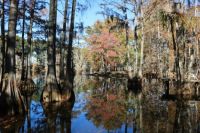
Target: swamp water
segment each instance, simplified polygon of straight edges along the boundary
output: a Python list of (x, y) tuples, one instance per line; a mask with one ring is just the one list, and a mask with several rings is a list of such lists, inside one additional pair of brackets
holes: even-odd
[(52, 105), (42, 105), (40, 102), (40, 98), (44, 81), (44, 76), (39, 76), (33, 79), (34, 81), (40, 89), (33, 94), (30, 104), (30, 112), (23, 118), (17, 121), (13, 118), (13, 123), (0, 124), (0, 133), (12, 133), (16, 132), (25, 133), (29, 132), (32, 133), (73, 133), (200, 133), (200, 102), (197, 100), (185, 100), (181, 99), (171, 100), (160, 100), (164, 93), (164, 88), (162, 83), (158, 82), (144, 82), (142, 92), (135, 93), (127, 88), (127, 79), (118, 79), (78, 76), (74, 80), (74, 85), (75, 101), (64, 103), (56, 103)]

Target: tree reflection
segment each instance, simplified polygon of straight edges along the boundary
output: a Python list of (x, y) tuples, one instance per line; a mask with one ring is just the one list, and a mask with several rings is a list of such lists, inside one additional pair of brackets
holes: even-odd
[(71, 133), (71, 116), (72, 110), (74, 103), (75, 97), (74, 97), (68, 101), (62, 102), (48, 103), (44, 103), (43, 106), (44, 111), (46, 118), (46, 124), (44, 128), (45, 133), (47, 131), (51, 133), (61, 132), (62, 133)]
[(193, 133), (198, 132), (199, 132), (198, 125), (197, 121), (199, 120), (198, 107), (196, 106), (198, 106), (197, 102), (193, 101), (189, 101), (179, 100), (175, 103), (176, 105), (175, 116), (173, 132), (176, 133), (195, 132)]
[(74, 100), (73, 100), (69, 102), (66, 102), (62, 103), (60, 111), (59, 110), (60, 116), (60, 121), (61, 129), (61, 133), (71, 133), (71, 125), (72, 109), (74, 104)]
[(125, 133), (129, 132), (127, 130), (128, 123), (131, 123), (132, 122), (133, 127), (133, 131), (132, 131), (133, 133), (137, 132), (141, 132), (142, 130), (142, 111), (143, 113), (142, 106), (142, 90), (141, 92), (140, 88), (134, 88), (134, 90), (128, 88), (128, 92), (126, 94), (126, 111), (127, 109), (126, 115), (127, 119), (125, 127)]
[(126, 121), (127, 117), (126, 116), (126, 101), (124, 83), (111, 79), (102, 79), (104, 80), (99, 79), (100, 84), (102, 85), (97, 88), (94, 88), (91, 95), (88, 98), (88, 102), (85, 108), (86, 108), (87, 112), (87, 116), (86, 117), (90, 120), (98, 127), (103, 126), (105, 129), (110, 130), (114, 130), (121, 127)]
[[(31, 96), (26, 96), (28, 95), (24, 96), (26, 107), (25, 113), (26, 115), (26, 121), (24, 121), (24, 124), (22, 128), (22, 133), (26, 132), (31, 133), (31, 115), (30, 106), (31, 100)], [(25, 127), (25, 122), (27, 122), (27, 127)], [(24, 130), (27, 129), (27, 131)]]
[(107, 92), (107, 95), (101, 95), (91, 96), (89, 99), (89, 101), (86, 107), (88, 111), (87, 118), (93, 121), (93, 122), (96, 126), (100, 126), (103, 125), (105, 129), (112, 130), (118, 128), (122, 127), (121, 126), (125, 121), (125, 112), (126, 112), (123, 99), (121, 100), (123, 96), (114, 94), (111, 92)]
[(180, 96), (175, 99), (171, 100), (172, 99), (168, 99), (164, 101), (161, 100), (162, 93), (163, 88), (164, 89), (160, 83), (153, 83), (149, 84), (146, 84), (143, 92), (142, 103), (142, 131), (146, 133), (161, 133), (159, 132), (166, 133), (195, 133), (199, 132), (199, 127), (198, 129), (199, 121), (199, 113), (198, 109), (200, 104), (199, 105), (199, 101), (195, 101), (190, 98), (184, 96), (180, 97)]

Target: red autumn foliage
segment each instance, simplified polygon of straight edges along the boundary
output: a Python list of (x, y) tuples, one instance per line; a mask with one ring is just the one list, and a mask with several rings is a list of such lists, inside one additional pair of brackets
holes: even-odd
[(109, 63), (112, 67), (115, 64), (114, 59), (119, 56), (120, 53), (117, 50), (117, 49), (120, 45), (120, 42), (118, 38), (112, 33), (107, 29), (101, 29), (103, 30), (99, 33), (92, 34), (87, 40), (90, 44), (89, 48), (90, 50), (90, 56), (93, 55), (95, 56), (95, 59), (93, 59), (97, 62), (100, 61), (102, 57), (104, 57), (103, 58), (108, 65)]

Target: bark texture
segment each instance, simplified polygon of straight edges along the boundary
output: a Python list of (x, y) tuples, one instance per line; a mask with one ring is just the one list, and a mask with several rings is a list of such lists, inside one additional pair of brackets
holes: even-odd
[(61, 91), (58, 84), (56, 76), (55, 59), (56, 59), (55, 57), (56, 53), (55, 49), (56, 49), (55, 45), (56, 41), (56, 26), (57, 8), (57, 0), (51, 0), (50, 2), (50, 6), (49, 23), (49, 31), (48, 42), (48, 46), (47, 55), (48, 55), (47, 59), (48, 63), (48, 67), (46, 79), (46, 84), (43, 91), (42, 96), (42, 101), (45, 102), (56, 102), (61, 101)]
[(16, 25), (18, 5), (18, 1), (14, 0), (11, 0), (10, 3), (10, 7), (8, 31), (7, 48), (7, 50), (5, 56), (5, 73), (4, 78), (2, 84), (2, 91), (0, 95), (0, 106), (1, 110), (0, 111), (0, 115), (4, 116), (7, 115), (12, 115), (23, 114), (24, 112), (24, 105), (21, 96), (20, 92), (16, 84), (15, 65), (15, 54), (16, 36)]
[(64, 70), (64, 52), (63, 48), (65, 47), (66, 35), (66, 29), (67, 19), (68, 5), (68, 0), (65, 1), (64, 17), (63, 26), (63, 30), (61, 36), (60, 51), (60, 80), (63, 80), (65, 75)]
[(73, 67), (73, 62), (72, 58), (73, 52), (72, 45), (73, 45), (74, 29), (75, 14), (76, 8), (76, 0), (73, 0), (72, 6), (71, 17), (70, 29), (69, 34), (69, 41), (68, 48), (67, 63), (67, 77), (68, 79), (72, 84), (73, 80), (73, 74), (74, 76)]

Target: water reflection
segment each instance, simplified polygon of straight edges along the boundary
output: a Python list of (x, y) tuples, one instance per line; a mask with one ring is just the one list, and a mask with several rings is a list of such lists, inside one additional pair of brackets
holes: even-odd
[(143, 92), (143, 99), (142, 97), (143, 102), (142, 106), (143, 114), (143, 131), (147, 132), (148, 133), (153, 133), (151, 132), (158, 133), (162, 132), (165, 133), (198, 133), (199, 131), (198, 127), (199, 123), (199, 113), (198, 109), (199, 105), (199, 101), (195, 101), (195, 100), (190, 98), (190, 99), (178, 95), (175, 99), (171, 99), (163, 101), (159, 98), (163, 95), (163, 91), (162, 84), (156, 83), (149, 85), (145, 85), (147, 91)]
[[(198, 106), (197, 102), (189, 101), (178, 100), (175, 104), (176, 104), (175, 118), (174, 125), (174, 131), (172, 132), (181, 133), (186, 132), (191, 133), (189, 132), (194, 133), (200, 132), (200, 130), (198, 128), (197, 122), (199, 122), (198, 116), (197, 111), (198, 113), (198, 109), (197, 105)], [(172, 108), (174, 107), (170, 107), (168, 108)]]
[[(166, 89), (163, 83), (157, 81), (153, 82), (144, 82), (142, 85), (142, 89), (135, 91), (135, 87), (130, 87), (127, 79), (103, 78), (94, 77), (76, 76), (74, 82), (74, 91), (76, 99), (70, 99), (73, 101), (62, 103), (44, 104), (40, 103), (40, 96), (43, 82), (41, 76), (40, 80), (36, 80), (41, 87), (37, 92), (35, 92), (30, 103), (30, 115), (27, 114), (24, 118), (21, 117), (21, 122), (14, 123), (8, 128), (7, 124), (0, 124), (0, 132), (26, 132), (24, 133), (30, 132), (35, 133), (39, 132), (76, 133), (105, 133), (109, 132), (116, 133), (185, 133), (200, 133), (200, 114), (199, 112), (200, 102), (192, 97), (188, 98), (177, 97), (176, 99), (161, 99)], [(171, 89), (173, 85), (169, 84), (166, 85)]]
[(31, 111), (29, 116), (27, 113), (26, 119), (24, 123), (22, 128), (20, 130), (21, 133), (27, 133), (27, 132), (31, 133), (31, 132), (35, 133), (39, 132), (60, 133), (71, 133), (71, 116), (72, 110), (74, 103), (73, 101), (68, 101), (70, 102), (60, 102), (48, 104), (43, 104), (35, 102), (32, 102), (31, 105)]
[[(98, 128), (100, 128), (99, 131), (104, 132), (108, 131), (109, 132), (132, 132), (131, 126), (136, 123), (133, 123), (134, 119), (135, 105), (135, 101), (131, 98), (134, 96), (133, 93), (126, 93), (127, 89), (125, 88), (127, 83), (127, 79), (110, 79), (98, 78), (94, 79), (95, 78), (86, 81), (84, 85), (84, 88), (90, 88), (89, 93), (86, 98), (87, 102), (84, 108), (84, 111), (87, 112), (85, 116), (89, 120)], [(88, 87), (85, 86), (88, 85)]]
[(44, 111), (46, 118), (47, 123), (44, 128), (44, 130), (45, 132), (54, 133), (58, 132), (63, 133), (71, 133), (71, 113), (73, 106), (74, 102), (73, 101), (71, 102), (66, 102), (62, 103), (60, 102), (48, 104), (47, 103), (43, 105)]
[(26, 109), (25, 113), (26, 117), (25, 117), (27, 124), (25, 125), (24, 123), (21, 129), (21, 132), (24, 133), (26, 128), (28, 130), (25, 132), (31, 133), (31, 118), (30, 111), (31, 113), (30, 109), (31, 97), (33, 96), (29, 96), (28, 95), (24, 96), (25, 101), (24, 99), (26, 105)]

